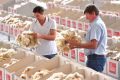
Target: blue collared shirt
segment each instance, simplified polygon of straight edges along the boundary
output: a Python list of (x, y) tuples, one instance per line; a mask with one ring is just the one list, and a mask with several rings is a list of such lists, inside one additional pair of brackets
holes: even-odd
[(89, 42), (94, 39), (97, 40), (98, 44), (97, 43), (97, 48), (95, 49), (85, 49), (85, 53), (86, 55), (95, 54), (102, 55), (106, 55), (105, 51), (106, 53), (107, 39), (107, 32), (106, 27), (104, 23), (100, 17), (98, 16), (91, 24), (90, 22), (90, 26), (87, 33), (85, 38), (86, 42)]

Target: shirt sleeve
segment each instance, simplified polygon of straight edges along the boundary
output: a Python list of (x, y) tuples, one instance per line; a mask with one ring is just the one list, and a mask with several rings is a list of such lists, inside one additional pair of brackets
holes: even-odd
[(52, 20), (51, 24), (51, 28), (49, 29), (55, 29), (56, 30), (57, 29), (57, 25), (55, 20)]
[(90, 34), (90, 40), (96, 39), (95, 40), (99, 41), (101, 36), (102, 31), (101, 30), (100, 25), (96, 24), (94, 24), (91, 29)]

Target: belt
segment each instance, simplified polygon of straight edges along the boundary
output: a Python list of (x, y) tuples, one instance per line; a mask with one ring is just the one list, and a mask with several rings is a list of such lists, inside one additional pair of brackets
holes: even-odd
[(88, 55), (87, 58), (90, 59), (95, 59), (99, 57), (105, 57), (105, 55), (103, 55), (91, 54), (92, 55)]

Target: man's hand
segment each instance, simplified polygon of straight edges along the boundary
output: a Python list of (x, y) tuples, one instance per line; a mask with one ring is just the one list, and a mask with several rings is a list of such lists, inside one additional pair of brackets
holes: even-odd
[(33, 33), (34, 38), (40, 38), (40, 34), (36, 33)]
[(79, 47), (77, 46), (81, 44), (76, 41), (71, 39), (71, 40), (68, 41), (69, 45), (70, 48), (73, 49)]

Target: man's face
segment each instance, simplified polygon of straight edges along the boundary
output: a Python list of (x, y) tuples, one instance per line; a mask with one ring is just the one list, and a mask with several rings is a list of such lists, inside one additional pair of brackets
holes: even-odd
[(93, 21), (93, 20), (95, 16), (95, 14), (94, 13), (90, 14), (89, 13), (85, 13), (86, 19), (88, 19), (90, 22)]
[(34, 13), (34, 15), (37, 20), (41, 20), (43, 15), (39, 13)]

